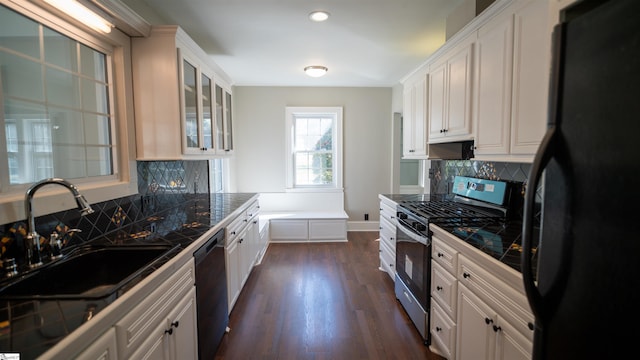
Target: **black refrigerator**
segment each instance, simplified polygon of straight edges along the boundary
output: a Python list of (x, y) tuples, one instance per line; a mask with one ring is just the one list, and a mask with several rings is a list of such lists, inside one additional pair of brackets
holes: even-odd
[(640, 358), (640, 230), (640, 166), (640, 108), (640, 0), (588, 1), (584, 0), (564, 9), (553, 36), (551, 80), (547, 131), (532, 165), (526, 194), (522, 260), (525, 290), (535, 318), (533, 359), (617, 359)]

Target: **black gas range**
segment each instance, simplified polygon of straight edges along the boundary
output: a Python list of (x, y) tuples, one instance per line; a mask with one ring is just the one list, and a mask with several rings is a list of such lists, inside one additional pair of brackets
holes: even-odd
[(498, 252), (498, 248), (502, 245), (499, 233), (503, 230), (509, 228), (510, 221), (518, 213), (513, 209), (518, 206), (519, 190), (516, 184), (507, 182), (456, 176), (454, 180), (453, 193), (439, 198), (433, 197), (428, 200), (398, 201), (396, 218), (396, 296), (402, 304), (422, 336), (426, 344), (430, 343), (429, 325), (431, 254), (431, 234), (429, 224), (437, 225), (457, 236), (468, 240), (490, 251)]

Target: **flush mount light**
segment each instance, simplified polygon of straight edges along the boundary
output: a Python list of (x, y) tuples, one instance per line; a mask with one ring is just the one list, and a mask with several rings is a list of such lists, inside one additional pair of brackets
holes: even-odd
[(313, 21), (317, 22), (321, 22), (327, 20), (329, 16), (329, 13), (325, 11), (314, 11), (309, 14), (309, 18)]
[(315, 66), (308, 66), (304, 68), (305, 73), (310, 76), (313, 77), (320, 77), (324, 75), (325, 75), (328, 70), (328, 68), (327, 67), (314, 65)]
[(113, 25), (96, 13), (78, 2), (74, 0), (43, 0), (46, 2), (79, 21), (92, 28), (105, 33), (110, 33)]

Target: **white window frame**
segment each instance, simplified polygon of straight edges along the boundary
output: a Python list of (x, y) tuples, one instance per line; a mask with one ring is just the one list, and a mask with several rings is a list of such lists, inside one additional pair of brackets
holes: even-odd
[[(291, 192), (322, 192), (343, 191), (343, 169), (342, 165), (343, 161), (343, 107), (286, 107), (286, 168), (286, 191)], [(295, 186), (294, 181), (294, 122), (297, 117), (302, 117), (317, 116), (320, 115), (330, 117), (334, 119), (333, 134), (332, 133), (333, 145), (333, 182), (329, 185), (315, 185)]]
[[(113, 126), (114, 166), (114, 175), (73, 180), (75, 184), (90, 203), (95, 203), (132, 195), (137, 193), (137, 174), (136, 170), (133, 114), (131, 62), (131, 40), (129, 36), (119, 31), (113, 31), (109, 34), (102, 34), (78, 25), (66, 19), (50, 13), (32, 1), (22, 0), (0, 0), (1, 4), (75, 40), (106, 54), (109, 59), (107, 65), (110, 78), (109, 82), (113, 84), (110, 95), (110, 101)], [(10, 185), (4, 181), (0, 185), (0, 224), (25, 220), (24, 198), (25, 190), (32, 184)], [(61, 187), (44, 187), (38, 194), (37, 216), (74, 208), (76, 204), (70, 193)], [(7, 149), (0, 149), (0, 158), (8, 158)], [(0, 136), (5, 136), (4, 126), (0, 126)]]

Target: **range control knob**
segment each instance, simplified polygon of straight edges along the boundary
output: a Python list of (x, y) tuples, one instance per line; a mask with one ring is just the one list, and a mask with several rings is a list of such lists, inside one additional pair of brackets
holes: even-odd
[(424, 231), (426, 230), (426, 226), (424, 224), (420, 223), (414, 223), (414, 228), (419, 231)]
[(402, 219), (407, 219), (408, 215), (402, 212), (397, 212), (397, 218)]

